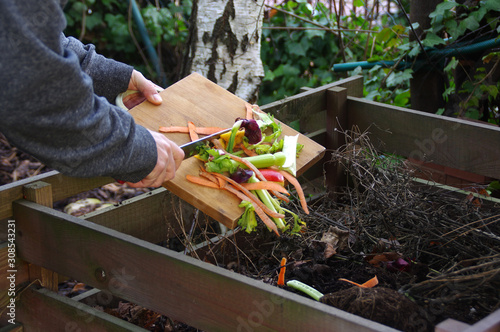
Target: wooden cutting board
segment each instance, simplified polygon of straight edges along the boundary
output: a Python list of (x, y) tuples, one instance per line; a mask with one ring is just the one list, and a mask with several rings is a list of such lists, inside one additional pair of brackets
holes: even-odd
[[(238, 117), (245, 117), (246, 110), (245, 101), (236, 96), (197, 73), (192, 74), (160, 92), (164, 102), (158, 107), (146, 101), (130, 110), (136, 122), (153, 131), (158, 131), (160, 126), (187, 126), (187, 121), (192, 121), (196, 126), (203, 127), (213, 126), (227, 128), (231, 127)], [(240, 200), (227, 191), (204, 187), (188, 182), (185, 178), (186, 174), (198, 175), (202, 162), (192, 157), (183, 161), (173, 180), (164, 183), (165, 188), (211, 217), (225, 225), (232, 230), (245, 209), (238, 207)], [(299, 175), (323, 157), (325, 148), (300, 133), (298, 142), (305, 145), (297, 160), (297, 171)], [(168, 138), (180, 145), (190, 141), (188, 134), (175, 133), (171, 134), (165, 134)], [(282, 125), (284, 135), (296, 135), (298, 132), (283, 124)]]

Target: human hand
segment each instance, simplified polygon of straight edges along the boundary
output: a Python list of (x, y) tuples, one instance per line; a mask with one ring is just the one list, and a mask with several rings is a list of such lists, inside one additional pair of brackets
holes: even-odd
[(128, 88), (130, 90), (136, 90), (141, 92), (145, 96), (147, 100), (156, 105), (161, 104), (162, 100), (161, 96), (158, 92), (164, 90), (161, 87), (146, 79), (143, 74), (138, 71), (134, 69), (131, 76)]
[(172, 179), (175, 177), (175, 172), (179, 167), (184, 158), (184, 152), (177, 144), (166, 138), (163, 134), (150, 131), (156, 143), (157, 149), (157, 164), (150, 174), (148, 175), (142, 180), (136, 183), (126, 182), (131, 187), (139, 188), (146, 187), (160, 187), (163, 183)]

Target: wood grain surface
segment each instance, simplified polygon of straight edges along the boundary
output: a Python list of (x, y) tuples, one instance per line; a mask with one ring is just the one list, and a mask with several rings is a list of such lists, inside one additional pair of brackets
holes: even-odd
[[(220, 127), (231, 127), (237, 118), (245, 116), (245, 101), (198, 74), (194, 73), (160, 92), (164, 102), (159, 107), (148, 102), (144, 102), (129, 111), (138, 123), (153, 131), (158, 131), (160, 126), (187, 126), (187, 121), (192, 121), (196, 126), (203, 127), (213, 126)], [(174, 179), (165, 183), (163, 186), (182, 199), (199, 209), (206, 214), (230, 228), (234, 228), (244, 209), (238, 207), (240, 200), (226, 191), (203, 187), (188, 182), (185, 178), (187, 174), (197, 175), (202, 164), (198, 159), (188, 158), (183, 162)], [(299, 142), (305, 146), (297, 160), (298, 175), (302, 173), (322, 158), (326, 148), (282, 123), (284, 135), (294, 135), (299, 134)], [(180, 133), (170, 133), (165, 135), (179, 145), (189, 142), (189, 135)]]

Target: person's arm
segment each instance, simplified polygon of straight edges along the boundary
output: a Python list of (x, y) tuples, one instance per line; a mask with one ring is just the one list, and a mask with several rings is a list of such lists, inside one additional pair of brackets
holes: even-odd
[(104, 175), (130, 182), (138, 182), (149, 177), (149, 183), (157, 183), (152, 177), (153, 171), (170, 159), (175, 161), (175, 170), (183, 156), (179, 148), (163, 137), (160, 144), (168, 147), (160, 157), (157, 141), (149, 131), (135, 123), (130, 115), (94, 93), (94, 86), (92, 78), (82, 70), (79, 57), (61, 43), (61, 34), (64, 27), (64, 17), (57, 1), (43, 1), (32, 0), (21, 2), (0, 2), (0, 45), (3, 49), (0, 61), (0, 80), (5, 85), (0, 91), (0, 130), (12, 144), (36, 157), (49, 166), (71, 176), (87, 177)]
[(94, 45), (90, 44), (85, 45), (73, 37), (67, 37), (61, 33), (61, 42), (64, 48), (72, 50), (78, 57), (82, 68), (93, 80), (94, 91), (97, 95), (104, 96), (109, 102), (114, 103), (115, 97), (120, 93), (128, 89), (141, 91), (149, 101), (155, 104), (160, 104), (162, 100), (158, 92), (163, 89), (145, 78), (141, 73), (135, 70), (130, 66), (106, 57), (96, 53)]
[(106, 98), (109, 102), (113, 103), (118, 94), (127, 90), (131, 76), (133, 71), (133, 67), (103, 56), (97, 53), (93, 44), (83, 44), (77, 39), (71, 36), (67, 37), (61, 33), (61, 43), (64, 49), (72, 51), (78, 58), (82, 70), (92, 78), (93, 82), (94, 93), (98, 95)]

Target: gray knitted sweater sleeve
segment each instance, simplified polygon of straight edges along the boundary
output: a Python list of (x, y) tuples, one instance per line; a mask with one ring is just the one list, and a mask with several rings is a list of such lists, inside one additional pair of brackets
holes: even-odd
[(133, 68), (96, 54), (93, 45), (83, 45), (76, 39), (64, 37), (65, 18), (58, 0), (41, 1), (37, 0), (14, 1), (0, 0), (0, 75), (3, 87), (0, 91), (0, 130), (12, 144), (36, 157), (47, 165), (68, 175), (82, 177), (109, 176), (126, 181), (137, 182), (144, 178), (155, 166), (157, 157), (156, 146), (151, 134), (144, 128), (136, 124), (130, 115), (110, 103), (118, 93), (126, 89)]

